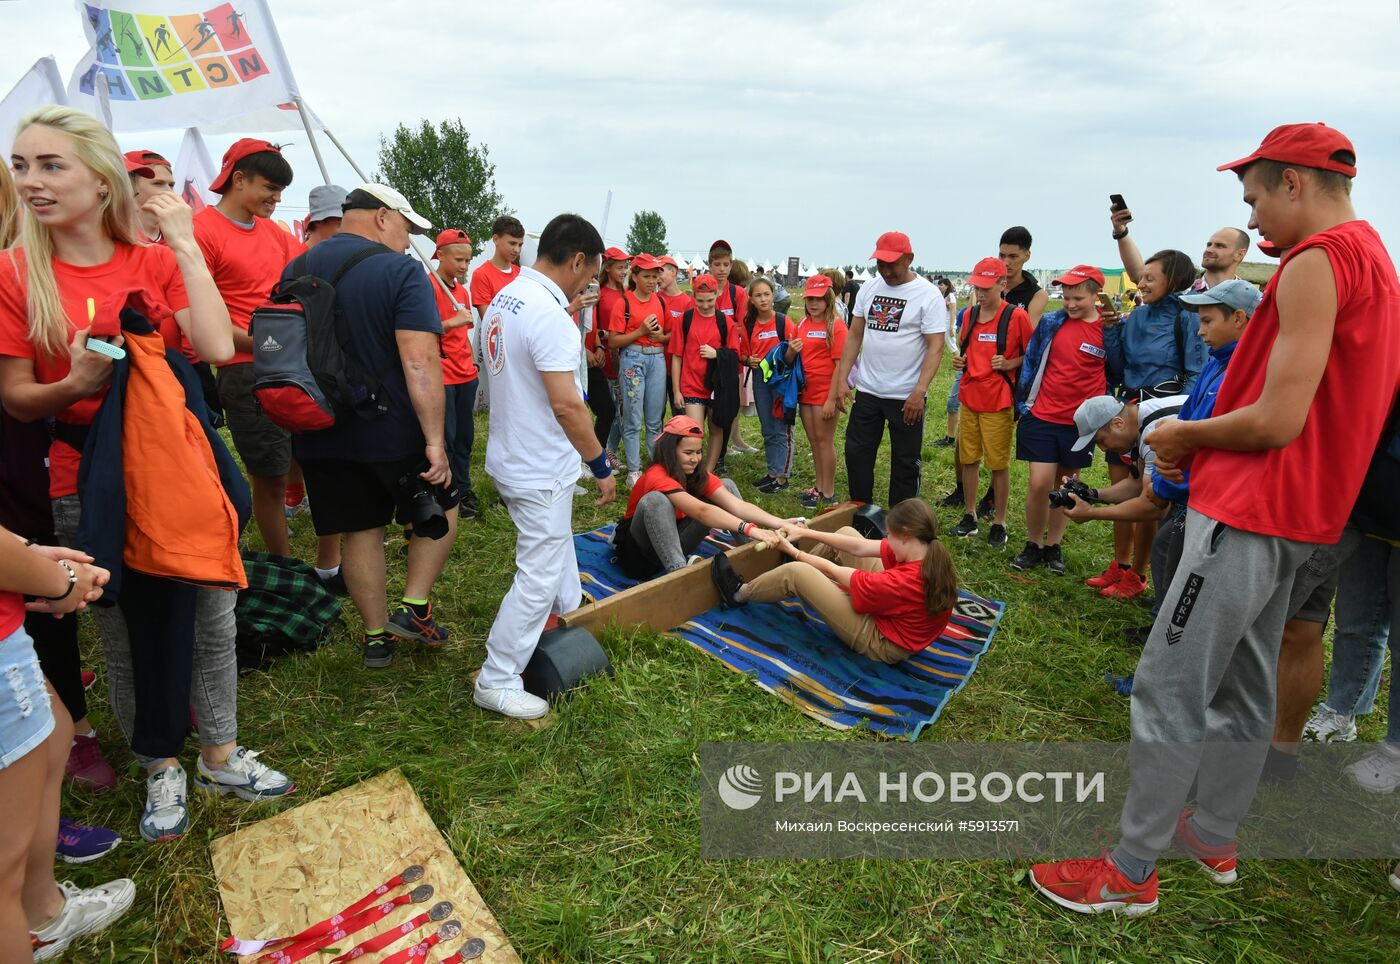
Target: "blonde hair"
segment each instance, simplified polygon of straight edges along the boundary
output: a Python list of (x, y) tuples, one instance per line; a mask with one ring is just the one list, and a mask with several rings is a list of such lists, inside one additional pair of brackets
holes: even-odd
[[(833, 347), (835, 326), (839, 317), (835, 309), (836, 294), (834, 289), (828, 289), (822, 296), (824, 306), (823, 310), (826, 326), (826, 343), (829, 350)], [(804, 294), (804, 306), (807, 299)], [(807, 317), (811, 317), (809, 310)], [(819, 272), (824, 275), (827, 272)]]
[(0, 164), (0, 249), (7, 248), (13, 244), (18, 234), (19, 214), (19, 199), (7, 164)]
[[(107, 185), (108, 193), (101, 199), (99, 211), (105, 233), (116, 242), (132, 245), (143, 243), (138, 232), (136, 203), (120, 150), (112, 134), (90, 115), (66, 106), (46, 106), (32, 111), (22, 120), (16, 133), (16, 139), (30, 126), (39, 124), (67, 135), (72, 140), (74, 156)], [(23, 224), (20, 246), (24, 249), (27, 275), (27, 305), (30, 341), (49, 358), (58, 357), (67, 349), (69, 320), (62, 305), (52, 264), (54, 253), (51, 230), (36, 218), (26, 217)], [(11, 266), (17, 266), (12, 251)]]

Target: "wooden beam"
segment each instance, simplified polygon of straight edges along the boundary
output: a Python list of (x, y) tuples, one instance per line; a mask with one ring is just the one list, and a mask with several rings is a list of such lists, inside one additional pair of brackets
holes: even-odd
[[(665, 574), (617, 594), (579, 608), (560, 617), (560, 625), (567, 627), (584, 627), (597, 638), (610, 625), (626, 631), (641, 627), (664, 631), (681, 624), (718, 605), (720, 600), (711, 580), (709, 558), (680, 570)], [(727, 553), (736, 572), (746, 581), (775, 567), (787, 557), (777, 550), (763, 549), (760, 543), (749, 543)], [(830, 532), (852, 524), (857, 505), (846, 503), (816, 517), (809, 522), (809, 528)]]

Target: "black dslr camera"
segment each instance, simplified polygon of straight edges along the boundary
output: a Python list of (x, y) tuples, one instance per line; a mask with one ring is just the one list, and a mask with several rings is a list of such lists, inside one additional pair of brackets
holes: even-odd
[(1077, 496), (1084, 502), (1096, 502), (1098, 498), (1098, 491), (1077, 478), (1071, 478), (1060, 488), (1051, 491), (1048, 495), (1049, 503), (1052, 508), (1070, 508), (1074, 504), (1071, 495)]
[(438, 498), (447, 492), (443, 487), (430, 484), (421, 478), (418, 471), (410, 472), (399, 479), (396, 487), (397, 519), (400, 524), (412, 527), (413, 536), (437, 540), (445, 536), (449, 528), (444, 509)]

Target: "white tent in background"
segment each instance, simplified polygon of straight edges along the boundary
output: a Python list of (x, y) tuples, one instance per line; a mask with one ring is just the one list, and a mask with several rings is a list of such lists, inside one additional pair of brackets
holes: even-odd
[(805, 280), (811, 277), (816, 273), (814, 269), (805, 264), (800, 264), (799, 272), (802, 279)]
[(757, 261), (745, 259), (745, 263), (752, 275), (757, 275), (759, 268)]
[(775, 269), (775, 265), (770, 261), (765, 261), (763, 264), (763, 269), (767, 274), (771, 275)]
[(855, 280), (863, 282), (870, 280), (871, 276), (866, 268), (859, 268), (854, 275)]
[(697, 257), (693, 260), (692, 260), (689, 266), (691, 270), (699, 271), (703, 271), (708, 267), (706, 263)]

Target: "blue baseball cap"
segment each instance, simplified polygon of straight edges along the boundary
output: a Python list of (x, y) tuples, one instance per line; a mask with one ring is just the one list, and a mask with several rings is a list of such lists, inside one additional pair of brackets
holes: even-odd
[(1218, 304), (1232, 310), (1244, 310), (1247, 318), (1252, 316), (1262, 298), (1261, 292), (1253, 283), (1235, 277), (1198, 293), (1181, 296), (1181, 301), (1193, 310), (1199, 305)]

